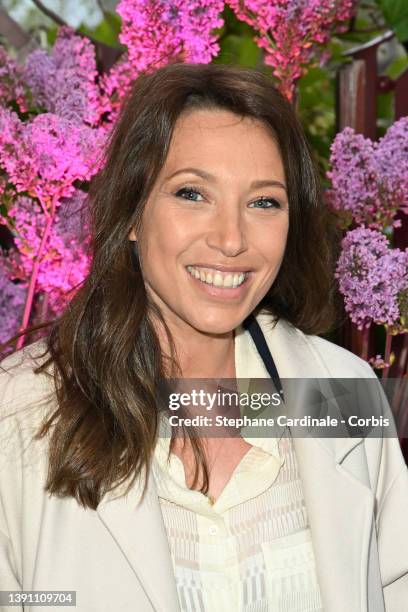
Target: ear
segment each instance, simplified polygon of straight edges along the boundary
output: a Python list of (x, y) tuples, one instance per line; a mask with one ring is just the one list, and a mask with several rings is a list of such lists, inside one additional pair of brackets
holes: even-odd
[(136, 233), (135, 232), (134, 228), (132, 228), (128, 236), (128, 239), (131, 241), (137, 241)]

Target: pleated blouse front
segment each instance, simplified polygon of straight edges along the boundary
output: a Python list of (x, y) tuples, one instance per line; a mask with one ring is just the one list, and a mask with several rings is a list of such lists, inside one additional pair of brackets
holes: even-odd
[(169, 544), (181, 610), (203, 612), (324, 612), (316, 574), (313, 547), (296, 456), (291, 438), (286, 429), (281, 438), (246, 439), (252, 446), (238, 464), (226, 486), (214, 504), (201, 492), (191, 490), (186, 486), (184, 468), (181, 460), (172, 452), (168, 461), (169, 438), (158, 437), (152, 467)]

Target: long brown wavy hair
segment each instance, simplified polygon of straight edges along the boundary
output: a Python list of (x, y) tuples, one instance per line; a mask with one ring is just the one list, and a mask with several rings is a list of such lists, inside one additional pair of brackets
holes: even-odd
[[(289, 202), (289, 228), (286, 249), (280, 270), (270, 290), (257, 307), (287, 321), (305, 333), (316, 334), (328, 332), (336, 321), (336, 293), (333, 273), (339, 239), (334, 220), (322, 200), (317, 168), (292, 105), (280, 94), (270, 77), (259, 71), (217, 64), (203, 65), (176, 63), (137, 78), (126, 100), (108, 142), (101, 169), (91, 182), (87, 200), (92, 220), (91, 268), (87, 277), (60, 317), (50, 323), (49, 333), (44, 338), (47, 360), (34, 370), (37, 375), (52, 365), (57, 407), (43, 422), (35, 438), (44, 437), (52, 426), (49, 449), (49, 468), (45, 491), (60, 497), (72, 496), (84, 507), (96, 509), (103, 495), (131, 477), (129, 489), (137, 477), (144, 475), (146, 487), (158, 431), (157, 382), (168, 376), (182, 376), (176, 360), (174, 342), (159, 310), (148, 299), (137, 255), (128, 236), (132, 227), (139, 228), (143, 209), (167, 154), (177, 119), (185, 110), (215, 108), (226, 109), (240, 116), (255, 118), (268, 128), (278, 144), (285, 170)], [(191, 439), (196, 463), (195, 482), (203, 475), (202, 493), (208, 492), (208, 470), (201, 440)], [(153, 324), (152, 315), (157, 316), (167, 334), (171, 354), (166, 363)]]

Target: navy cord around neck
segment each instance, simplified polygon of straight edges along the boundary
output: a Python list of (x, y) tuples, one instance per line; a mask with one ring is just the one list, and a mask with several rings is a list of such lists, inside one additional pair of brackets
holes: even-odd
[(243, 321), (242, 325), (244, 329), (248, 330), (252, 338), (265, 366), (265, 367), (274, 383), (277, 390), (284, 401), (284, 398), (282, 386), (278, 371), (275, 363), (266, 341), (264, 335), (260, 326), (254, 315), (252, 313)]

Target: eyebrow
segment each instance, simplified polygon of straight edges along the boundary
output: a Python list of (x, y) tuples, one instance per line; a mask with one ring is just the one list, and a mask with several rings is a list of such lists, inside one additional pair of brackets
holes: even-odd
[[(187, 167), (182, 169), (178, 170), (169, 176), (166, 180), (167, 181), (180, 174), (185, 173), (190, 173), (195, 174), (204, 179), (209, 181), (216, 182), (216, 177), (210, 173), (200, 169), (192, 167)], [(286, 186), (282, 182), (272, 179), (266, 179), (262, 180), (256, 180), (251, 183), (250, 188), (261, 188), (271, 186), (276, 187), (280, 187), (286, 191)]]

